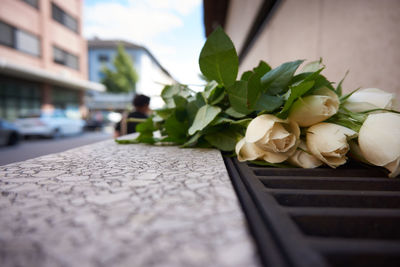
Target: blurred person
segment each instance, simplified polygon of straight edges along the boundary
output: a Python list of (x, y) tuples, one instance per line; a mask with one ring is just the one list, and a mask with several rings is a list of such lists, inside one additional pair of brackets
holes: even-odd
[(122, 135), (130, 134), (136, 132), (136, 126), (141, 122), (132, 122), (127, 120), (131, 118), (136, 119), (146, 119), (151, 111), (149, 107), (150, 101), (150, 97), (147, 96), (142, 94), (139, 94), (134, 97), (133, 101), (134, 111), (129, 113), (128, 115), (125, 114), (121, 120), (121, 121), (116, 124), (114, 138), (118, 137)]

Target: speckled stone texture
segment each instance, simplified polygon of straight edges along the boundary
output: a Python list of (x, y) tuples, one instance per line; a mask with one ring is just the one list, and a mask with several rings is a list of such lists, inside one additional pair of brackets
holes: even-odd
[(59, 153), (0, 167), (0, 266), (128, 266), (258, 266), (252, 239), (247, 232), (245, 220), (232, 186), (219, 151), (206, 149), (182, 149), (175, 147), (161, 147), (142, 145), (118, 145), (111, 140)]

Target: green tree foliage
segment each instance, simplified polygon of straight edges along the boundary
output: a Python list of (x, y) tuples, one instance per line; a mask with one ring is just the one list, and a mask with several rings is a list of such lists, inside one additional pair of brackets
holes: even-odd
[(114, 67), (114, 70), (107, 68), (105, 65), (102, 70), (104, 77), (101, 82), (106, 86), (108, 92), (117, 93), (123, 93), (134, 92), (136, 87), (136, 83), (138, 80), (138, 74), (134, 68), (133, 63), (129, 55), (125, 51), (122, 45), (118, 45), (118, 51), (113, 63)]

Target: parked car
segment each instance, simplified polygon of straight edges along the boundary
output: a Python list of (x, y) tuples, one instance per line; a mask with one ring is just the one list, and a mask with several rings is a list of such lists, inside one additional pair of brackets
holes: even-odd
[(66, 116), (64, 111), (60, 110), (56, 110), (52, 112), (45, 112), (40, 114), (36, 116), (30, 116), (23, 118), (18, 119), (14, 122), (18, 128), (23, 136), (41, 136), (46, 137), (53, 138), (61, 136), (72, 135), (82, 133), (84, 125), (84, 121), (80, 119), (73, 119)]
[(12, 145), (16, 145), (20, 141), (21, 137), (20, 133), (17, 127), (13, 124), (7, 121), (0, 119), (0, 145), (2, 146), (7, 145), (11, 146)]

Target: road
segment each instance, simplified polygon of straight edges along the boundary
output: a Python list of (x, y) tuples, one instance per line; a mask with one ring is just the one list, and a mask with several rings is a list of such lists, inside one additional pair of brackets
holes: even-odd
[(18, 145), (10, 147), (0, 147), (0, 165), (5, 165), (11, 163), (25, 160), (48, 154), (61, 152), (66, 150), (112, 138), (112, 135), (108, 132), (86, 132), (76, 136), (65, 137), (61, 137), (56, 139), (38, 139), (22, 140)]

